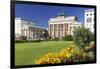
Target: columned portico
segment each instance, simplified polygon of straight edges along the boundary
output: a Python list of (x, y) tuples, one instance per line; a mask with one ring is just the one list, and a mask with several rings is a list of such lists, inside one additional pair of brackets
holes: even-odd
[(62, 16), (58, 16), (54, 18), (50, 18), (49, 22), (48, 20), (49, 24), (49, 34), (53, 39), (56, 38), (61, 38), (67, 35), (73, 35), (73, 32), (74, 28), (79, 27), (81, 27), (81, 23), (80, 23), (77, 21), (75, 16), (70, 16), (68, 17), (64, 15)]
[(43, 35), (44, 29), (34, 28), (30, 28), (28, 29), (24, 29), (20, 30), (23, 32), (21, 33), (23, 37), (24, 35), (27, 39), (28, 40), (32, 40), (43, 37)]
[[(29, 20), (21, 18), (15, 18), (15, 37), (16, 39), (20, 39), (21, 36), (25, 36), (27, 39), (28, 40), (32, 40), (36, 39), (37, 41), (37, 39), (46, 38), (48, 36), (48, 32), (46, 28), (36, 26), (34, 21)], [(44, 34), (45, 32), (46, 34), (44, 35), (47, 35), (43, 37)], [(43, 32), (44, 32), (44, 33), (43, 33)]]

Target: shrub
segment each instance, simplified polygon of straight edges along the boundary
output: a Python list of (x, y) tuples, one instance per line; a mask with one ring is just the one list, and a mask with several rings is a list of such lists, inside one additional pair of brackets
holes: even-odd
[(91, 36), (91, 41), (94, 41), (94, 36), (95, 36), (92, 32), (90, 36)]
[(82, 57), (81, 61), (88, 61), (89, 59), (88, 54), (86, 52), (82, 52)]
[(15, 43), (23, 43), (23, 41), (21, 40), (15, 40)]
[(95, 56), (94, 53), (95, 55), (95, 53), (91, 51), (89, 52), (88, 53), (89, 60), (94, 60)]
[(59, 54), (59, 57), (62, 63), (64, 63), (69, 62), (72, 55), (72, 54), (69, 50), (71, 49), (69, 48), (64, 48), (66, 49), (62, 49)]
[(52, 37), (51, 36), (47, 36), (49, 37), (45, 40), (50, 41)]
[(56, 37), (53, 39), (51, 40), (53, 41), (58, 41), (60, 39)]
[(19, 39), (15, 39), (15, 42), (18, 43), (22, 43), (27, 41), (27, 37), (25, 36), (20, 36)]
[(36, 40), (32, 40), (32, 42), (40, 42), (42, 40), (38, 39)]
[(84, 49), (85, 46), (89, 45), (89, 44), (91, 41), (91, 31), (88, 31), (90, 30), (83, 27), (78, 27), (80, 28), (76, 28), (73, 32), (74, 42), (75, 42), (77, 46), (80, 46), (78, 47)]
[(85, 48), (86, 52), (88, 52), (93, 51), (93, 53), (95, 49), (95, 45), (94, 42), (91, 42), (88, 47), (87, 45)]
[(27, 40), (27, 37), (25, 36), (20, 36), (20, 40)]
[(62, 40), (69, 41), (73, 41), (73, 36), (71, 35), (67, 35), (63, 37)]
[[(82, 55), (81, 50), (80, 51), (77, 47), (73, 46), (69, 46), (71, 47), (66, 48), (62, 50), (61, 49), (60, 55), (64, 57), (61, 58), (65, 58), (63, 60), (61, 59), (64, 63), (72, 62), (76, 62), (77, 60), (77, 62), (81, 60), (82, 59)], [(64, 55), (66, 56), (63, 56)]]

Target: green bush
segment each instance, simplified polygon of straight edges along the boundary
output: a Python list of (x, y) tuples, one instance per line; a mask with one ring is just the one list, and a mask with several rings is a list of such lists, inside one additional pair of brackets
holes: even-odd
[(92, 32), (91, 34), (91, 41), (94, 41), (94, 36), (95, 36)]
[(16, 43), (20, 43), (27, 42), (27, 37), (25, 36), (20, 36), (20, 38), (19, 39), (15, 39), (15, 41)]
[(67, 35), (63, 37), (62, 40), (67, 41), (73, 41), (73, 36), (71, 35)]
[(75, 42), (77, 46), (80, 46), (78, 47), (84, 49), (85, 46), (89, 45), (89, 44), (91, 41), (91, 33), (92, 35), (91, 31), (88, 31), (90, 30), (83, 27), (78, 27), (80, 28), (75, 28), (74, 32), (73, 30), (73, 34), (74, 42)]
[(40, 42), (42, 40), (38, 39), (36, 40), (32, 40), (32, 42)]
[(20, 40), (27, 40), (27, 37), (25, 36), (20, 36)]
[(26, 40), (15, 40), (15, 43), (22, 43), (26, 42)]

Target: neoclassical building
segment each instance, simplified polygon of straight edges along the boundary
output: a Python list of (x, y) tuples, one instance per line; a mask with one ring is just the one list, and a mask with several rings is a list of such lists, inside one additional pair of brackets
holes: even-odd
[(25, 19), (19, 18), (15, 18), (15, 38), (18, 39), (22, 36), (26, 36), (27, 38), (27, 40), (32, 40), (40, 38), (43, 38), (44, 37), (44, 33), (45, 33), (48, 31), (44, 28), (36, 26), (35, 22), (33, 21), (32, 21)]
[(65, 13), (60, 13), (57, 17), (51, 18), (50, 18), (48, 22), (49, 26), (48, 31), (49, 31), (49, 35), (53, 38), (61, 38), (65, 36), (66, 35), (73, 35), (73, 30), (78, 27), (81, 27), (82, 25), (82, 23), (78, 22), (78, 18), (75, 16), (66, 16)]
[(90, 28), (88, 29), (92, 32), (94, 32), (94, 9), (87, 9), (89, 10), (85, 10), (85, 28)]

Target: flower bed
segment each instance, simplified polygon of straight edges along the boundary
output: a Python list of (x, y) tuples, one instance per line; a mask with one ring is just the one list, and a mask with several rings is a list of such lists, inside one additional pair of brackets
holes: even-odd
[(65, 48), (60, 51), (61, 52), (55, 53), (49, 53), (45, 55), (36, 61), (36, 64), (53, 64), (64, 63), (68, 63), (77, 62), (86, 61), (92, 58), (90, 57), (92, 56), (87, 55), (89, 54), (83, 51), (84, 50), (80, 50), (75, 46), (71, 46), (66, 48)]

